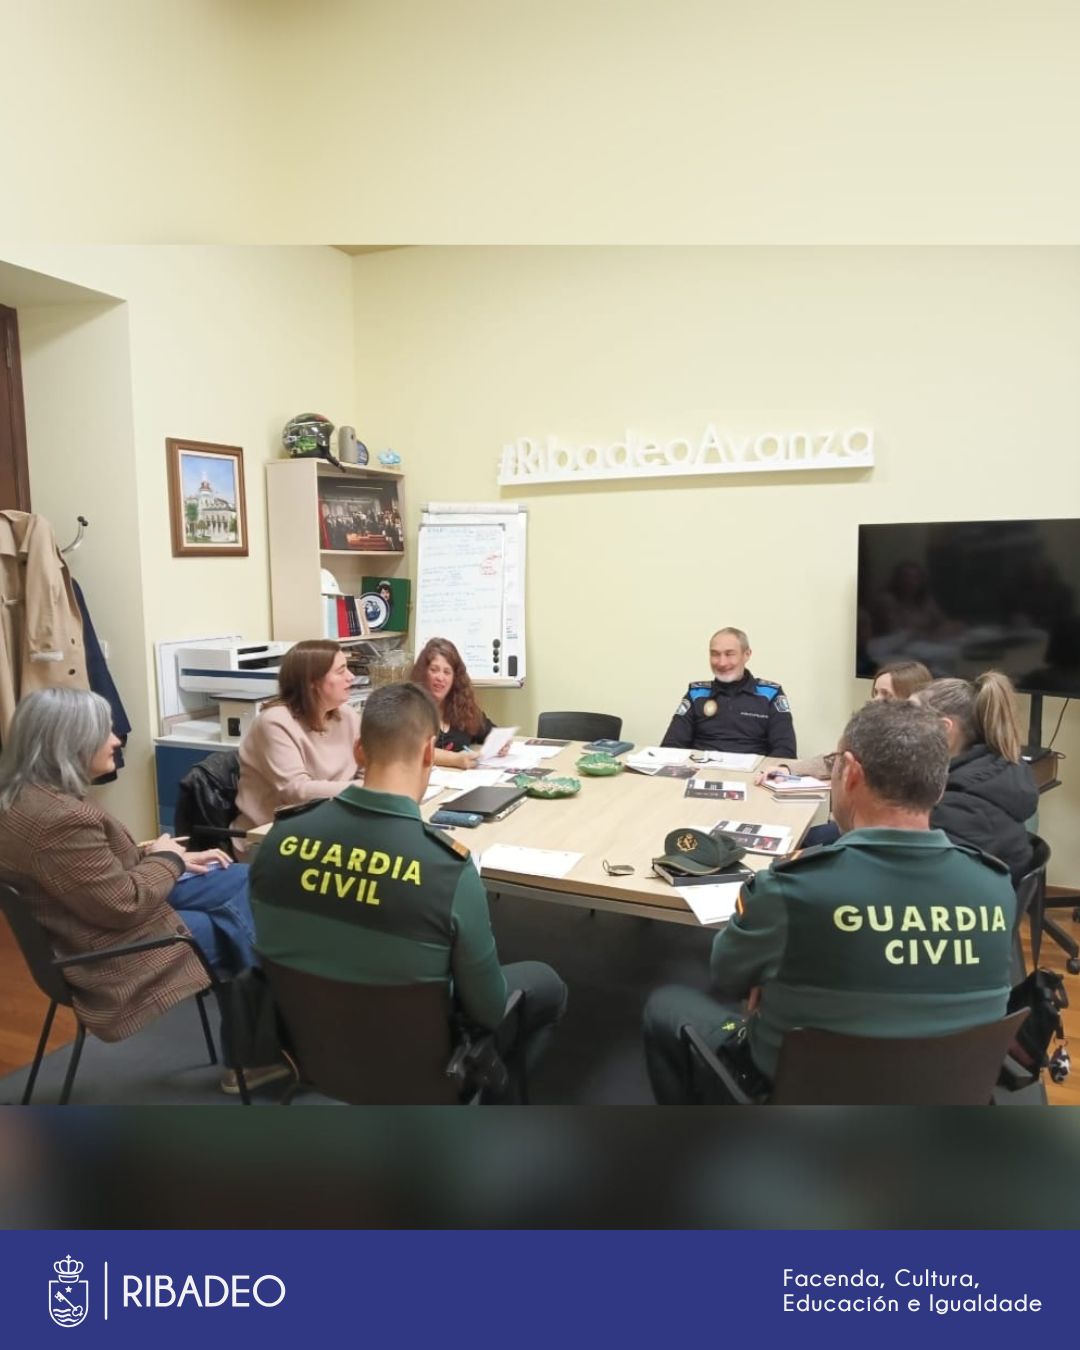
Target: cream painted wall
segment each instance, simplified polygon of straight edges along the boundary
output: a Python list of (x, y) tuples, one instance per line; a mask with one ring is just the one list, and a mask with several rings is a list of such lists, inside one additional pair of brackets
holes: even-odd
[(764, 242), (833, 241), (1042, 242), (1076, 238), (1078, 180), (1062, 167), (1075, 162), (1080, 90), (1075, 74), (1080, 12), (1072, 0), (1041, 0), (1033, 16), (1010, 0), (970, 0), (900, 5), (883, 0), (761, 0), (749, 6), (736, 0), (550, 0), (543, 5), (434, 0), (93, 0), (0, 0), (5, 59), (0, 118), (19, 132), (3, 146), (5, 196), (18, 207), (4, 224), (31, 238), (408, 242)]
[[(735, 432), (870, 424), (876, 429), (878, 464), (869, 472), (540, 487), (503, 494), (529, 504), (528, 596), (529, 684), (523, 692), (484, 696), (492, 714), (530, 727), (543, 707), (584, 707), (618, 711), (638, 744), (658, 740), (688, 680), (706, 675), (708, 634), (727, 622), (749, 629), (756, 673), (785, 683), (804, 750), (827, 748), (868, 688), (852, 678), (856, 525), (870, 521), (1079, 515), (1080, 487), (1070, 440), (1077, 416), (1080, 351), (1080, 249), (434, 249), (382, 253), (354, 259), (358, 432), (374, 450), (390, 444), (403, 454), (413, 512), (429, 499), (497, 500), (496, 471), (502, 443), (522, 435), (616, 440), (627, 426), (660, 436), (695, 435), (711, 420)], [(1080, 885), (1080, 842), (1072, 825), (1080, 799), (1080, 717), (1070, 708), (1056, 745), (1068, 754), (1064, 787), (1044, 797), (1043, 827), (1054, 848), (1053, 879)], [(1047, 699), (1047, 736), (1062, 705)]]
[[(101, 633), (115, 647), (120, 639), (138, 644), (144, 666), (142, 692), (135, 690), (131, 714), (147, 748), (156, 720), (154, 641), (234, 630), (250, 637), (269, 636), (269, 595), (263, 464), (280, 453), (280, 429), (292, 414), (309, 409), (325, 412), (334, 422), (355, 421), (353, 396), (354, 370), (350, 259), (331, 248), (249, 247), (26, 247), (1, 250), (9, 263), (118, 297), (129, 332), (131, 345), (122, 362), (117, 349), (100, 354), (107, 380), (126, 382), (130, 389), (128, 418), (133, 451), (127, 465), (117, 465), (116, 489), (134, 505), (124, 516), (138, 549), (116, 595), (119, 632), (103, 626)], [(248, 558), (206, 559), (172, 558), (165, 467), (165, 438), (169, 435), (244, 447), (250, 547)], [(58, 519), (73, 518), (83, 499), (78, 475), (67, 498), (60, 478), (50, 490), (51, 509)], [(141, 834), (153, 827), (151, 797), (132, 826)], [(27, 420), (32, 464), (38, 451), (36, 416)]]
[(51, 520), (62, 548), (77, 534), (76, 515), (84, 515), (91, 524), (78, 549), (69, 555), (69, 568), (82, 587), (96, 631), (108, 642), (108, 663), (134, 728), (127, 750), (127, 761), (115, 784), (94, 790), (103, 806), (147, 835), (153, 828), (145, 806), (155, 798), (150, 753), (152, 687), (148, 687), (144, 637), (145, 628), (136, 489), (127, 310), (121, 303), (20, 305), (18, 311), (33, 509)]

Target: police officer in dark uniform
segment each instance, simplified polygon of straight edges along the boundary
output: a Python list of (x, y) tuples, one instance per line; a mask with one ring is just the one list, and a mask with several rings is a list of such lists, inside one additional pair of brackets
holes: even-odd
[(709, 658), (715, 679), (690, 684), (663, 738), (662, 745), (667, 747), (792, 757), (796, 756), (796, 740), (789, 703), (780, 684), (754, 677), (745, 667), (751, 654), (746, 633), (737, 628), (723, 628), (710, 639)]
[[(535, 1063), (565, 1007), (566, 987), (553, 969), (536, 961), (500, 966), (485, 891), (467, 846), (421, 819), (418, 804), (428, 783), (440, 721), (433, 699), (415, 684), (392, 684), (374, 691), (364, 707), (358, 758), (365, 769), (364, 787), (350, 786), (338, 796), (281, 812), (258, 850), (250, 872), (250, 894), (259, 950), (275, 962), (329, 978), (368, 984), (450, 983), (455, 1004), (467, 1021), (491, 1030), (501, 1022), (509, 991), (521, 989), (525, 995), (514, 1042), (499, 1047), (515, 1081)], [(370, 1028), (356, 1027), (356, 1036), (372, 1034)]]
[[(710, 971), (721, 1001), (691, 989), (671, 987), (654, 992), (645, 1008), (646, 1058), (654, 1094), (663, 1105), (694, 1102), (688, 1057), (679, 1028), (691, 1023), (755, 1092), (767, 1093), (785, 1032), (798, 1025), (877, 1037), (941, 1035), (1000, 1019), (1006, 1011), (1015, 897), (1007, 866), (978, 850), (954, 845), (942, 831), (929, 828), (929, 811), (942, 794), (950, 755), (943, 725), (906, 701), (868, 704), (849, 721), (831, 765), (833, 811), (843, 833), (837, 842), (778, 861), (743, 886), (733, 918), (714, 940)], [(737, 1001), (749, 996), (753, 1012), (745, 1014)]]

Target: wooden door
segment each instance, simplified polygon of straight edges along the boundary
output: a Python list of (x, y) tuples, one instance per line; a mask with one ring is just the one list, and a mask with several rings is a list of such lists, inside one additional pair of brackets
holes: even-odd
[(14, 509), (29, 512), (31, 508), (21, 367), (16, 310), (0, 305), (0, 509)]

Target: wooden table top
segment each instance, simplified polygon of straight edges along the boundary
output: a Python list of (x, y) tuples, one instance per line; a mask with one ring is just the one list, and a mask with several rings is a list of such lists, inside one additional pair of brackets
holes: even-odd
[[(639, 904), (690, 913), (679, 890), (653, 875), (650, 861), (663, 853), (667, 832), (683, 826), (710, 828), (721, 819), (791, 826), (793, 839), (798, 842), (816, 815), (820, 802), (776, 802), (768, 791), (753, 785), (753, 775), (704, 765), (692, 765), (697, 776), (748, 783), (746, 801), (721, 801), (685, 797), (686, 780), (642, 775), (625, 769), (615, 777), (595, 778), (576, 773), (574, 766), (583, 749), (573, 742), (542, 766), (581, 779), (581, 792), (565, 799), (528, 798), (504, 819), (471, 829), (455, 829), (452, 834), (476, 853), (500, 844), (579, 852), (584, 855), (564, 878), (537, 877), (484, 869), (483, 877), (493, 891), (500, 880), (517, 883), (534, 891)], [(634, 865), (634, 875), (613, 878), (603, 871), (603, 861)], [(756, 870), (770, 866), (771, 857), (747, 853), (744, 864)], [(446, 793), (424, 805), (421, 813), (428, 819), (443, 802)]]
[[(498, 844), (577, 852), (583, 855), (564, 878), (553, 878), (489, 870), (482, 873), (490, 891), (505, 889), (499, 883), (523, 888), (532, 894), (584, 905), (595, 899), (599, 906), (626, 910), (633, 906), (671, 912), (673, 918), (693, 918), (679, 890), (653, 875), (650, 861), (663, 853), (666, 833), (683, 825), (709, 829), (721, 819), (791, 826), (794, 841), (801, 839), (822, 802), (776, 802), (766, 790), (753, 785), (753, 774), (694, 764), (696, 776), (746, 782), (749, 788), (745, 802), (685, 797), (686, 780), (642, 775), (625, 769), (614, 777), (592, 778), (576, 773), (575, 762), (582, 752), (581, 743), (572, 743), (541, 765), (557, 774), (580, 777), (582, 791), (574, 797), (559, 799), (527, 798), (505, 818), (473, 829), (457, 828), (450, 832), (475, 854)], [(449, 788), (421, 806), (425, 820), (443, 805), (453, 810)], [(608, 876), (603, 869), (604, 858), (613, 864), (632, 864), (635, 870), (631, 876)], [(756, 870), (770, 866), (771, 857), (747, 853), (744, 864)], [(270, 827), (261, 826), (248, 833), (251, 844), (257, 844)]]

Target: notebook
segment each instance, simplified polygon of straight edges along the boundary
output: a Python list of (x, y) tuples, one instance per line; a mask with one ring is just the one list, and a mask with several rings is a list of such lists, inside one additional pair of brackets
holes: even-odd
[(454, 811), (475, 812), (489, 819), (506, 810), (525, 795), (526, 789), (513, 785), (479, 786), (452, 800), (452, 807)]

